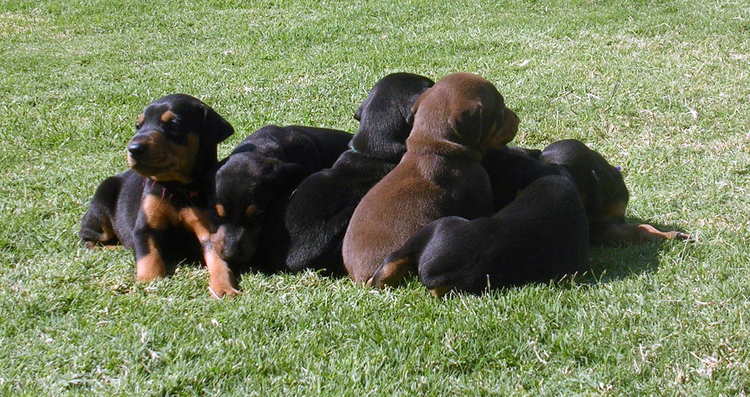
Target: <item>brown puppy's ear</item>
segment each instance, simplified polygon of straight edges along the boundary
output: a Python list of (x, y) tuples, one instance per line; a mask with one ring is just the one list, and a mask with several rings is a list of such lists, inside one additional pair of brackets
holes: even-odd
[(452, 139), (457, 143), (467, 146), (477, 148), (480, 146), (485, 137), (485, 131), (489, 126), (484, 124), (487, 122), (483, 118), (485, 112), (481, 102), (477, 101), (469, 106), (464, 107), (451, 111), (448, 120), (448, 124), (452, 130), (453, 134)]
[(506, 146), (516, 135), (519, 123), (519, 119), (515, 113), (507, 107), (503, 107), (501, 111), (497, 113), (503, 117), (498, 117), (494, 120), (487, 120), (488, 123), (494, 124), (495, 128), (485, 140), (484, 147), (498, 149)]
[(517, 133), (520, 120), (516, 114), (509, 108), (505, 107), (503, 113), (502, 124), (496, 134), (494, 141), (504, 145), (508, 143), (513, 140)]
[(203, 104), (204, 110), (204, 121), (203, 119), (204, 134), (212, 138), (217, 143), (222, 142), (223, 141), (234, 133), (234, 129), (229, 122), (228, 122), (209, 106)]

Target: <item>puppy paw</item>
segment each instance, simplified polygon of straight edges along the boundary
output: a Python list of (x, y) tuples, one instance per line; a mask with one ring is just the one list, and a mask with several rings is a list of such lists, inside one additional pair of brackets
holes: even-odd
[(697, 236), (677, 231), (672, 231), (667, 233), (669, 239), (682, 240), (688, 242), (696, 242), (697, 240)]
[(221, 299), (225, 297), (232, 297), (241, 294), (241, 292), (230, 284), (213, 284), (208, 287), (210, 293), (213, 298), (217, 299)]

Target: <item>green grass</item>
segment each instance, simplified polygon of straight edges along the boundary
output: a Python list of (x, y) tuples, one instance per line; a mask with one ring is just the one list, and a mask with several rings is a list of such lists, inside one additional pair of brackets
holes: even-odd
[[(0, 9), (0, 389), (3, 395), (72, 394), (159, 395), (188, 394), (369, 396), (374, 395), (742, 395), (750, 393), (750, 302), (749, 298), (750, 242), (750, 5), (745, 1), (502, 1), (376, 1), (353, 5), (328, 1), (139, 1), (71, 0), (66, 2), (1, 0)], [(493, 81), (523, 120), (516, 144), (539, 148), (560, 138), (579, 138), (622, 167), (632, 194), (629, 216), (698, 233), (699, 242), (594, 249), (591, 273), (557, 285), (531, 285), (477, 297), (430, 298), (416, 280), (394, 290), (372, 291), (314, 274), (243, 277), (243, 296), (226, 302), (209, 299), (206, 270), (187, 264), (168, 279), (144, 286), (133, 282), (133, 257), (128, 251), (86, 251), (77, 243), (78, 222), (99, 180), (125, 168), (124, 149), (136, 116), (148, 102), (167, 93), (184, 92), (202, 98), (233, 124), (238, 132), (219, 149), (225, 155), (240, 139), (266, 123), (311, 125), (356, 130), (352, 114), (376, 80), (393, 71), (410, 71), (436, 78), (454, 71), (476, 72)]]

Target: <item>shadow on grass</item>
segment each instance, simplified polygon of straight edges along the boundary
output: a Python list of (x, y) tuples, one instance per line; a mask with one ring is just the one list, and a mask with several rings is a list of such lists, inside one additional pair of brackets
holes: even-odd
[[(557, 288), (566, 288), (584, 285), (591, 286), (627, 278), (638, 274), (655, 272), (659, 269), (660, 253), (668, 244), (685, 244), (685, 240), (662, 240), (646, 242), (639, 244), (597, 245), (591, 246), (589, 265), (590, 269), (584, 273), (572, 276), (568, 275), (557, 281), (535, 281), (496, 289), (495, 292), (536, 284), (547, 284), (552, 283)], [(268, 270), (260, 268), (249, 267), (236, 273), (239, 284), (244, 276), (255, 274), (269, 276), (280, 274), (293, 274), (293, 272), (278, 270)], [(628, 218), (626, 222), (637, 224), (647, 223), (662, 231), (681, 231), (676, 226), (653, 223), (636, 218)], [(322, 277), (330, 279), (346, 278), (346, 273), (342, 270), (335, 271), (317, 270), (316, 273)], [(401, 285), (418, 280), (416, 274), (409, 274)], [(459, 293), (469, 295), (475, 295), (470, 293)]]
[[(687, 240), (659, 240), (635, 244), (605, 245), (595, 245), (591, 247), (590, 258), (590, 271), (575, 280), (579, 283), (588, 284), (600, 284), (625, 278), (638, 274), (656, 272), (659, 267), (659, 257), (666, 244), (687, 244)], [(672, 225), (659, 224), (636, 218), (627, 218), (628, 223), (642, 224), (647, 223), (662, 231), (677, 231), (689, 233)]]

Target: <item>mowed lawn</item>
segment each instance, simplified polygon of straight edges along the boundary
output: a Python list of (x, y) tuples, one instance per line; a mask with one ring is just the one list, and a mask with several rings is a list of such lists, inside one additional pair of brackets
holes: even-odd
[[(318, 395), (341, 396), (418, 395), (745, 395), (750, 393), (750, 195), (750, 4), (746, 1), (375, 1), (350, 3), (330, 1), (40, 1), (2, 0), (0, 6), (0, 389), (1, 395)], [(631, 194), (630, 221), (646, 220), (696, 234), (698, 241), (593, 249), (590, 272), (562, 282), (513, 288), (482, 296), (430, 297), (415, 278), (397, 289), (374, 291), (312, 273), (270, 276), (248, 274), (241, 280), (242, 296), (222, 302), (208, 298), (206, 270), (188, 262), (172, 278), (146, 285), (133, 282), (134, 258), (127, 250), (85, 251), (77, 240), (78, 221), (100, 180), (126, 168), (124, 150), (139, 112), (150, 101), (168, 93), (183, 92), (202, 98), (234, 125), (237, 133), (219, 148), (222, 156), (247, 135), (267, 123), (321, 126), (357, 131), (352, 115), (376, 80), (395, 70), (417, 73), (436, 79), (455, 71), (475, 72), (493, 81), (522, 120), (515, 144), (539, 149), (560, 138), (579, 138), (623, 169)]]

